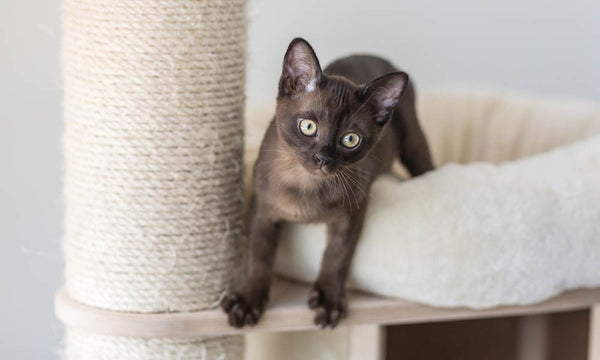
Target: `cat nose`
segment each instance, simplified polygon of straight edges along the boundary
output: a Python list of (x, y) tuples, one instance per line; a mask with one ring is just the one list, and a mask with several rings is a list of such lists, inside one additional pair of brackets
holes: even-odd
[(324, 167), (331, 165), (333, 161), (332, 158), (324, 155), (319, 154), (315, 154), (314, 157), (316, 163), (319, 169), (320, 168)]

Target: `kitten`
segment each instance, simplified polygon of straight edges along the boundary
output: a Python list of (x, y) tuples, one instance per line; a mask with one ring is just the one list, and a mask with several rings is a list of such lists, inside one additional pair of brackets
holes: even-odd
[(316, 311), (315, 325), (335, 327), (346, 314), (345, 283), (356, 244), (360, 234), (367, 206), (369, 188), (378, 175), (390, 170), (393, 161), (397, 155), (414, 177), (433, 169), (426, 139), (419, 125), (415, 109), (414, 91), (406, 73), (398, 71), (386, 60), (370, 56), (353, 56), (337, 60), (322, 71), (314, 51), (307, 40), (296, 38), (290, 44), (284, 58), (277, 99), (276, 113), (264, 137), (253, 172), (253, 194), (249, 210), (247, 258), (240, 285), (225, 297), (221, 304), (232, 326), (256, 325), (267, 303), (278, 236), (282, 222), (326, 222), (328, 240), (319, 275), (309, 295), (308, 305)]

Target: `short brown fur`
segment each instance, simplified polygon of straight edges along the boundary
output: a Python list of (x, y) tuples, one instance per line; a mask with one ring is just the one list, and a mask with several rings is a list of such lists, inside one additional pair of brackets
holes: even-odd
[[(398, 157), (414, 177), (433, 169), (426, 139), (419, 125), (415, 109), (414, 90), (406, 74), (398, 71), (385, 60), (371, 56), (354, 56), (341, 59), (328, 66), (323, 73), (312, 48), (304, 39), (294, 39), (285, 55), (277, 102), (276, 113), (265, 134), (253, 172), (253, 194), (249, 211), (246, 260), (239, 283), (223, 300), (222, 305), (232, 326), (255, 325), (267, 304), (275, 252), (281, 224), (285, 222), (313, 223), (322, 222), (327, 224), (327, 246), (323, 256), (320, 273), (309, 296), (308, 304), (316, 312), (315, 325), (335, 327), (346, 314), (345, 285), (354, 250), (362, 228), (371, 183), (381, 174), (390, 170), (393, 160)], [(318, 123), (318, 133), (313, 137), (305, 136), (298, 131), (299, 119), (311, 119)], [(349, 132), (359, 134), (361, 141), (355, 149), (348, 149), (340, 145), (340, 138)]]

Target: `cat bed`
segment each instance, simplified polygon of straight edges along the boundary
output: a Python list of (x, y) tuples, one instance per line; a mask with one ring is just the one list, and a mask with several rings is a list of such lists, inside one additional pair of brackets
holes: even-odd
[[(435, 171), (403, 182), (399, 175), (385, 175), (373, 185), (365, 226), (354, 258), (349, 281), (351, 287), (387, 296), (400, 297), (436, 306), (463, 306), (478, 308), (538, 302), (568, 289), (600, 286), (600, 108), (598, 104), (576, 101), (541, 100), (525, 96), (463, 91), (432, 91), (422, 93), (418, 101), (420, 117), (438, 167)], [(311, 282), (316, 278), (326, 240), (324, 225), (294, 225), (285, 228), (276, 259), (276, 272), (290, 278)], [(253, 158), (273, 109), (272, 105), (265, 107), (254, 107), (249, 113), (248, 139), (249, 159)]]

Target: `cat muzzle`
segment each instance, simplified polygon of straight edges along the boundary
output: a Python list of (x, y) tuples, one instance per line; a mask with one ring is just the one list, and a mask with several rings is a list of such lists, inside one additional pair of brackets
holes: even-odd
[(333, 159), (330, 157), (324, 155), (318, 154), (314, 154), (314, 159), (319, 170), (320, 169), (325, 169), (329, 167), (333, 164)]

